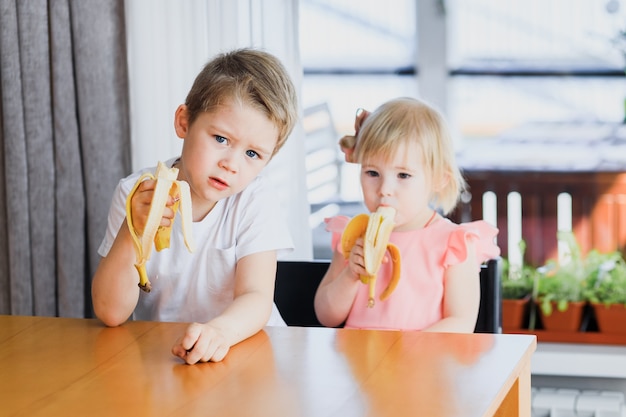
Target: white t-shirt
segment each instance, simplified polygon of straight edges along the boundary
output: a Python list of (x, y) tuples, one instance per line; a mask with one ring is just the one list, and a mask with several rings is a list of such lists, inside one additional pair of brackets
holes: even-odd
[[(280, 209), (277, 196), (263, 177), (258, 176), (247, 188), (235, 195), (219, 201), (211, 211), (202, 221), (193, 223), (193, 238), (196, 246), (193, 254), (188, 252), (183, 239), (180, 215), (176, 216), (172, 230), (170, 247), (159, 252), (153, 248), (150, 258), (145, 265), (152, 287), (151, 293), (141, 292), (133, 317), (138, 320), (189, 322), (206, 322), (222, 313), (234, 298), (235, 267), (238, 260), (248, 255), (275, 249), (279, 255), (293, 250), (293, 243), (284, 215)], [(125, 205), (127, 196), (141, 174), (149, 171), (154, 172), (156, 168), (149, 168), (135, 173), (121, 180), (115, 189), (109, 214), (106, 234), (98, 252), (102, 257), (106, 256), (125, 217)], [(275, 305), (267, 325), (285, 325)], [(175, 158), (166, 163), (170, 167)]]

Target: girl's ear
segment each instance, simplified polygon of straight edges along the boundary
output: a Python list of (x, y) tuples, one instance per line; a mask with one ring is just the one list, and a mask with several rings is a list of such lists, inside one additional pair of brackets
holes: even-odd
[(179, 105), (175, 112), (174, 126), (177, 136), (182, 139), (185, 139), (187, 135), (189, 127), (189, 120), (187, 106), (183, 104)]

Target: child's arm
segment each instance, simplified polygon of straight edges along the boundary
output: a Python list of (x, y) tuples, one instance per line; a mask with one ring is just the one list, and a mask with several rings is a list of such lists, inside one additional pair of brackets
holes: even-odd
[[(101, 259), (92, 282), (92, 300), (95, 314), (106, 326), (116, 326), (124, 323), (130, 316), (136, 307), (139, 296), (139, 275), (134, 265), (136, 261), (136, 254), (133, 242), (126, 220), (124, 220), (107, 255)], [(132, 213), (135, 229), (141, 233), (146, 223), (156, 183), (154, 180), (144, 180), (132, 197)], [(171, 196), (164, 211), (161, 225), (168, 226), (174, 217), (174, 212), (170, 207), (174, 202)]]
[(106, 326), (117, 326), (124, 323), (130, 316), (137, 304), (140, 290), (138, 286), (139, 278), (138, 273), (134, 265), (136, 259), (134, 245), (125, 219), (107, 256), (101, 259), (92, 282), (92, 301), (95, 314)]
[(423, 331), (440, 332), (473, 333), (476, 323), (480, 301), (480, 273), (476, 266), (477, 264), (474, 245), (470, 242), (467, 243), (467, 259), (461, 263), (451, 266), (447, 269), (444, 284), (443, 319)]
[(194, 323), (189, 325), (182, 337), (178, 340), (172, 348), (172, 353), (191, 365), (198, 362), (220, 361), (225, 357), (231, 346), (253, 335), (263, 328), (269, 319), (272, 310), (276, 267), (276, 251), (267, 251), (246, 256), (237, 262), (235, 277), (235, 297), (232, 303), (221, 315), (204, 324)]
[[(360, 274), (366, 274), (362, 264), (363, 254), (363, 239), (358, 239), (353, 249), (347, 263), (342, 254), (335, 250), (330, 266), (319, 286), (316, 293), (314, 301), (314, 306), (317, 317), (321, 324), (328, 327), (336, 327), (343, 323), (346, 319), (350, 311), (360, 285), (362, 285), (360, 279)], [(356, 261), (361, 258), (361, 266)]]

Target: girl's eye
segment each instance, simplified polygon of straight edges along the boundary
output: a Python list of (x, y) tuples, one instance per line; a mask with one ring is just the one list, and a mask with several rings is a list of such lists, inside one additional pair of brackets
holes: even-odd
[(379, 175), (380, 174), (376, 171), (372, 170), (369, 170), (365, 172), (366, 175), (370, 177), (378, 177)]
[(219, 135), (215, 135), (215, 140), (219, 143), (226, 143), (228, 140), (224, 137)]
[(399, 173), (398, 176), (398, 178), (403, 179), (407, 179), (411, 177), (411, 175), (406, 173)]
[(247, 156), (251, 158), (258, 158), (259, 156), (260, 155), (256, 152), (252, 150), (247, 150), (246, 153)]

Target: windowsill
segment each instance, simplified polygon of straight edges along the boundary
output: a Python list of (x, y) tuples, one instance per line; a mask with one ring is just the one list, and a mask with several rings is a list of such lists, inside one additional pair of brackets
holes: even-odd
[(553, 343), (548, 343), (540, 341), (531, 361), (531, 374), (536, 375), (605, 378), (626, 378), (626, 346), (613, 346), (593, 344)]
[(537, 336), (537, 341), (541, 343), (578, 344), (576, 345), (607, 345), (620, 346), (626, 349), (626, 334), (610, 334), (594, 331), (560, 332), (541, 330), (522, 330), (508, 331), (505, 329), (504, 333), (517, 334), (533, 334)]

